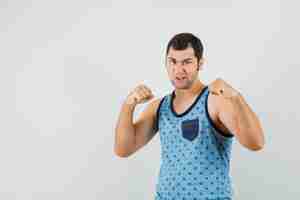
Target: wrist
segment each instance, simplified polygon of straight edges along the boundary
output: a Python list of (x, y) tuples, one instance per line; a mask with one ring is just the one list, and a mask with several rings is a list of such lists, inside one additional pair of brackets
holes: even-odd
[(126, 100), (124, 102), (124, 104), (130, 107), (134, 108), (137, 104), (134, 98), (131, 98), (130, 97), (126, 98)]

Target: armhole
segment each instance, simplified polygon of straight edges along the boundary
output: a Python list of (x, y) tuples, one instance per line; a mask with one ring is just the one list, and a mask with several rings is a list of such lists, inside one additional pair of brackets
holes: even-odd
[(221, 137), (229, 139), (234, 137), (235, 136), (231, 133), (228, 133), (230, 134), (224, 132), (216, 126), (216, 125), (211, 118), (208, 111), (208, 102), (209, 90), (205, 98), (205, 112), (208, 119), (209, 123), (213, 128)]
[(164, 101), (165, 97), (165, 95), (160, 101), (159, 105), (156, 111), (156, 117), (155, 126), (155, 130), (159, 131), (159, 114), (162, 103)]

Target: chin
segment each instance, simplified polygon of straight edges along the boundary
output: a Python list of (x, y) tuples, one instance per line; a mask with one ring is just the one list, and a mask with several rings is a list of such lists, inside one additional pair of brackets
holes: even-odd
[(189, 89), (190, 88), (189, 85), (184, 85), (180, 86), (175, 86), (176, 89)]
[(173, 81), (171, 81), (173, 86), (177, 89), (189, 89), (191, 85), (189, 83), (181, 84), (182, 85), (177, 84)]

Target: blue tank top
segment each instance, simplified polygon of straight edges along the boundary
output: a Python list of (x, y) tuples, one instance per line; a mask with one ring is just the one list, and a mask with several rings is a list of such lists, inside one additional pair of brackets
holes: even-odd
[(157, 124), (161, 146), (160, 167), (158, 179), (156, 186), (155, 200), (223, 200), (232, 199), (233, 195), (233, 191), (230, 174), (230, 158), (233, 138), (233, 134), (224, 133), (216, 127), (209, 115), (208, 111), (207, 102), (209, 91), (207, 85), (199, 94), (194, 102), (185, 112), (178, 114), (173, 110), (173, 100), (175, 95), (175, 91), (165, 96), (160, 103), (157, 112)]

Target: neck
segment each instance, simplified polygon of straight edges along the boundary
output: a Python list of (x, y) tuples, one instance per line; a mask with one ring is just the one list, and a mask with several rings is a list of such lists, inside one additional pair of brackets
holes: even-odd
[(175, 96), (178, 98), (185, 98), (192, 97), (198, 94), (205, 86), (200, 80), (196, 80), (192, 85), (190, 88), (186, 89), (175, 89)]

